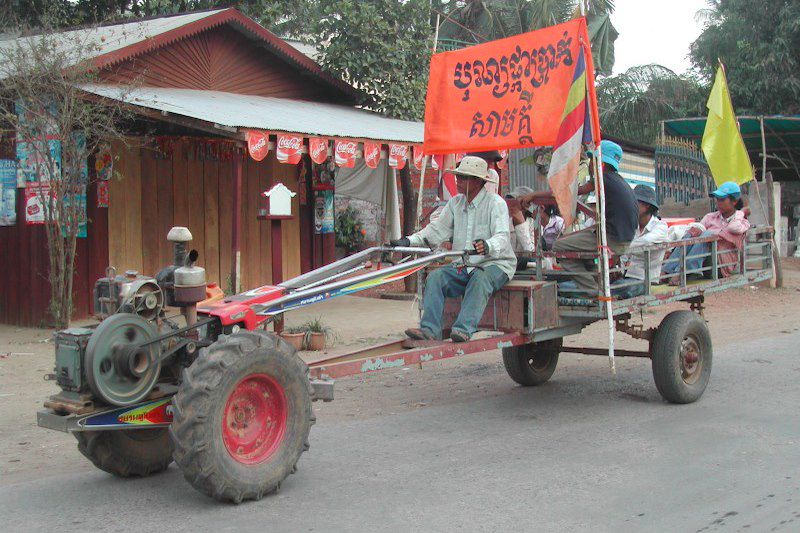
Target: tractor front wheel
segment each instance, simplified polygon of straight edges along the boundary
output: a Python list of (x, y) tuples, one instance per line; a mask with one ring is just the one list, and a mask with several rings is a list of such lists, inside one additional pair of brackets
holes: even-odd
[(285, 341), (271, 334), (245, 331), (228, 336), (221, 336), (217, 342), (203, 350), (195, 362), (184, 371), (182, 383), (173, 401), (174, 417), (169, 431), (175, 447), (174, 457), (187, 480), (198, 490), (218, 500), (236, 502), (257, 499), (278, 489), (282, 481), (295, 470), (299, 457), (308, 447), (308, 436), (314, 420), (311, 406), (313, 390), (308, 379), (308, 368)]
[(166, 427), (155, 429), (117, 430), (79, 432), (74, 433), (77, 440), (79, 452), (92, 461), (97, 468), (120, 477), (134, 477), (145, 476), (166, 470), (172, 460), (172, 445)]

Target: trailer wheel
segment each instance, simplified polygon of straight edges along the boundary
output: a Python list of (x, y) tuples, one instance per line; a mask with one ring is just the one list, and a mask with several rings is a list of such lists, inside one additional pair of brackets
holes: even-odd
[(562, 344), (562, 339), (554, 339), (548, 341), (526, 344), (502, 349), (503, 360), (506, 371), (513, 380), (522, 386), (536, 386), (547, 382), (553, 374), (556, 368)]
[(173, 421), (169, 430), (175, 447), (174, 456), (186, 479), (198, 490), (218, 500), (237, 502), (258, 499), (277, 490), (284, 479), (295, 470), (299, 457), (308, 447), (308, 435), (314, 420), (311, 406), (313, 389), (308, 378), (308, 368), (285, 341), (271, 334), (245, 331), (228, 336), (220, 336), (216, 343), (202, 350), (196, 361), (183, 372), (182, 382), (173, 402)]
[(78, 450), (98, 468), (111, 474), (121, 477), (135, 477), (146, 476), (166, 470), (172, 461), (173, 448), (166, 427), (156, 429), (126, 430), (91, 431), (74, 433), (78, 443)]
[(683, 310), (670, 313), (663, 319), (654, 336), (651, 352), (653, 376), (657, 389), (664, 399), (672, 403), (684, 404), (694, 402), (701, 397), (709, 381), (712, 365), (712, 344), (710, 334), (706, 324), (702, 317), (691, 311)]

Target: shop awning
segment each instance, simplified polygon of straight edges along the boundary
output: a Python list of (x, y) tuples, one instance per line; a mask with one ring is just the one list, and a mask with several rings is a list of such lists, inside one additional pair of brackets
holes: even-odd
[[(764, 124), (764, 138), (767, 156), (767, 171), (772, 172), (776, 180), (790, 180), (800, 178), (800, 115), (790, 116), (743, 116), (737, 117), (741, 133), (752, 163), (761, 175), (763, 147), (762, 143), (761, 120)], [(706, 117), (663, 120), (663, 129), (665, 134), (694, 140), (699, 147), (704, 131), (706, 122)]]
[(126, 87), (102, 85), (90, 85), (81, 88), (91, 93), (144, 108), (207, 122), (213, 125), (236, 129), (256, 129), (307, 135), (411, 143), (423, 143), (423, 123), (388, 118), (370, 111), (341, 105), (204, 90), (147, 87), (130, 89)]

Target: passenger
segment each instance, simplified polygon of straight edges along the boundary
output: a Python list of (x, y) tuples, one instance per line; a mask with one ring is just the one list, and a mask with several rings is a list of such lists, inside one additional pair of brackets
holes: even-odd
[(556, 241), (562, 234), (564, 230), (564, 220), (559, 214), (558, 208), (552, 205), (540, 207), (540, 220), (543, 228), (542, 233), (542, 249), (546, 251), (552, 250), (553, 246)]
[[(724, 183), (709, 195), (716, 200), (717, 210), (704, 216), (700, 223), (706, 230), (702, 232), (695, 226), (688, 229), (683, 240), (699, 237), (718, 236), (718, 260), (720, 276), (726, 277), (739, 272), (739, 252), (742, 248), (750, 223), (741, 209), (743, 206), (740, 187), (734, 182), (730, 181)], [(686, 253), (686, 262), (687, 280), (703, 279), (703, 272), (690, 272), (701, 269), (711, 249), (710, 242), (694, 244), (688, 247), (680, 247), (675, 249), (664, 266), (664, 274), (673, 274), (669, 284), (675, 286), (680, 285), (680, 269), (682, 257)]]
[(429, 276), (425, 287), (423, 313), (420, 327), (406, 330), (408, 336), (415, 340), (442, 339), (442, 317), (446, 298), (463, 296), (460, 312), (452, 328), (450, 338), (455, 342), (467, 342), (476, 331), (490, 296), (505, 285), (515, 275), (516, 259), (510, 240), (508, 207), (501, 197), (486, 190), (484, 186), (490, 178), (486, 161), (475, 156), (465, 156), (453, 172), (457, 177), (458, 194), (449, 200), (439, 218), (411, 236), (391, 241), (392, 246), (421, 246), (427, 244), (434, 246), (453, 238), (453, 250), (473, 249), (480, 255), (469, 257), (466, 265), (459, 262), (438, 269)]
[[(635, 234), (638, 223), (638, 203), (631, 188), (618, 172), (619, 165), (623, 156), (622, 147), (605, 139), (601, 144), (606, 208), (606, 226), (608, 246), (615, 254), (620, 255), (626, 251)], [(570, 272), (577, 288), (588, 296), (596, 296), (599, 284), (593, 273), (596, 269), (593, 260), (573, 259), (559, 259), (559, 263), (565, 270)], [(565, 235), (558, 239), (553, 246), (554, 252), (597, 252), (598, 248), (596, 225), (588, 228)], [(523, 198), (522, 204), (539, 201), (545, 198), (552, 198), (552, 192), (537, 192)], [(590, 181), (578, 188), (578, 195), (588, 194), (594, 187), (594, 182)]]
[[(639, 224), (634, 238), (629, 247), (633, 248), (642, 247), (669, 242), (668, 225), (657, 217), (659, 207), (655, 190), (649, 186), (640, 184), (635, 187), (634, 192), (638, 202), (639, 210)], [(645, 281), (645, 258), (643, 254), (632, 254), (622, 259), (628, 264), (624, 277), (614, 284), (629, 283), (633, 280)], [(665, 250), (651, 253), (649, 268), (650, 284), (659, 284), (661, 271)], [(632, 298), (646, 293), (644, 283), (627, 286), (614, 290), (612, 285), (612, 293), (620, 299)]]
[(514, 252), (535, 252), (533, 219), (530, 207), (523, 208), (517, 199), (534, 192), (531, 188), (524, 186), (517, 186), (510, 194), (506, 195), (506, 202), (508, 206), (510, 217), (510, 238)]

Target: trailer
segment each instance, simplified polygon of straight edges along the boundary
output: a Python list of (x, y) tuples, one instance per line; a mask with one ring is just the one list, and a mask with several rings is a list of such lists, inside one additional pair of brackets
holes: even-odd
[[(115, 276), (113, 270), (95, 285), (95, 308), (101, 320), (94, 328), (73, 328), (55, 333), (56, 363), (52, 378), (62, 390), (46, 400), (37, 417), (39, 426), (74, 434), (80, 452), (102, 470), (121, 477), (144, 476), (165, 470), (174, 460), (193, 487), (218, 500), (240, 502), (275, 492), (286, 477), (295, 471), (300, 455), (309, 448), (309, 432), (315, 420), (311, 402), (333, 400), (334, 380), (363, 373), (388, 370), (499, 349), (509, 377), (522, 386), (540, 386), (552, 377), (561, 353), (605, 355), (607, 350), (566, 344), (563, 340), (606, 316), (604, 302), (560, 295), (556, 280), (570, 277), (570, 272), (542, 270), (542, 253), (491, 298), (480, 323), (481, 334), (468, 342), (434, 341), (399, 341), (305, 363), (285, 341), (268, 328), (278, 322), (286, 312), (419, 273), (424, 283), (425, 272), (471, 252), (405, 248), (375, 247), (275, 286), (265, 286), (221, 299), (205, 300), (204, 270), (196, 265), (197, 252), (185, 252), (191, 235), (186, 228), (173, 228), (169, 236), (175, 246), (175, 262), (153, 278), (131, 273)], [(650, 358), (657, 390), (669, 402), (686, 403), (698, 401), (710, 380), (713, 344), (703, 314), (705, 295), (767, 280), (772, 276), (772, 228), (754, 229), (738, 259), (739, 275), (719, 277), (720, 257), (714, 238), (697, 238), (635, 251), (647, 255), (700, 242), (711, 242), (704, 267), (687, 272), (683, 253), (679, 287), (646, 284), (644, 296), (612, 302), (615, 329), (648, 343), (642, 350), (617, 350), (615, 355)], [(684, 301), (690, 309), (669, 312), (657, 328), (646, 329), (633, 321), (638, 310)], [(461, 301), (452, 299), (445, 306), (445, 325), (454, 321)], [(704, 280), (687, 281), (687, 274), (705, 274)]]

